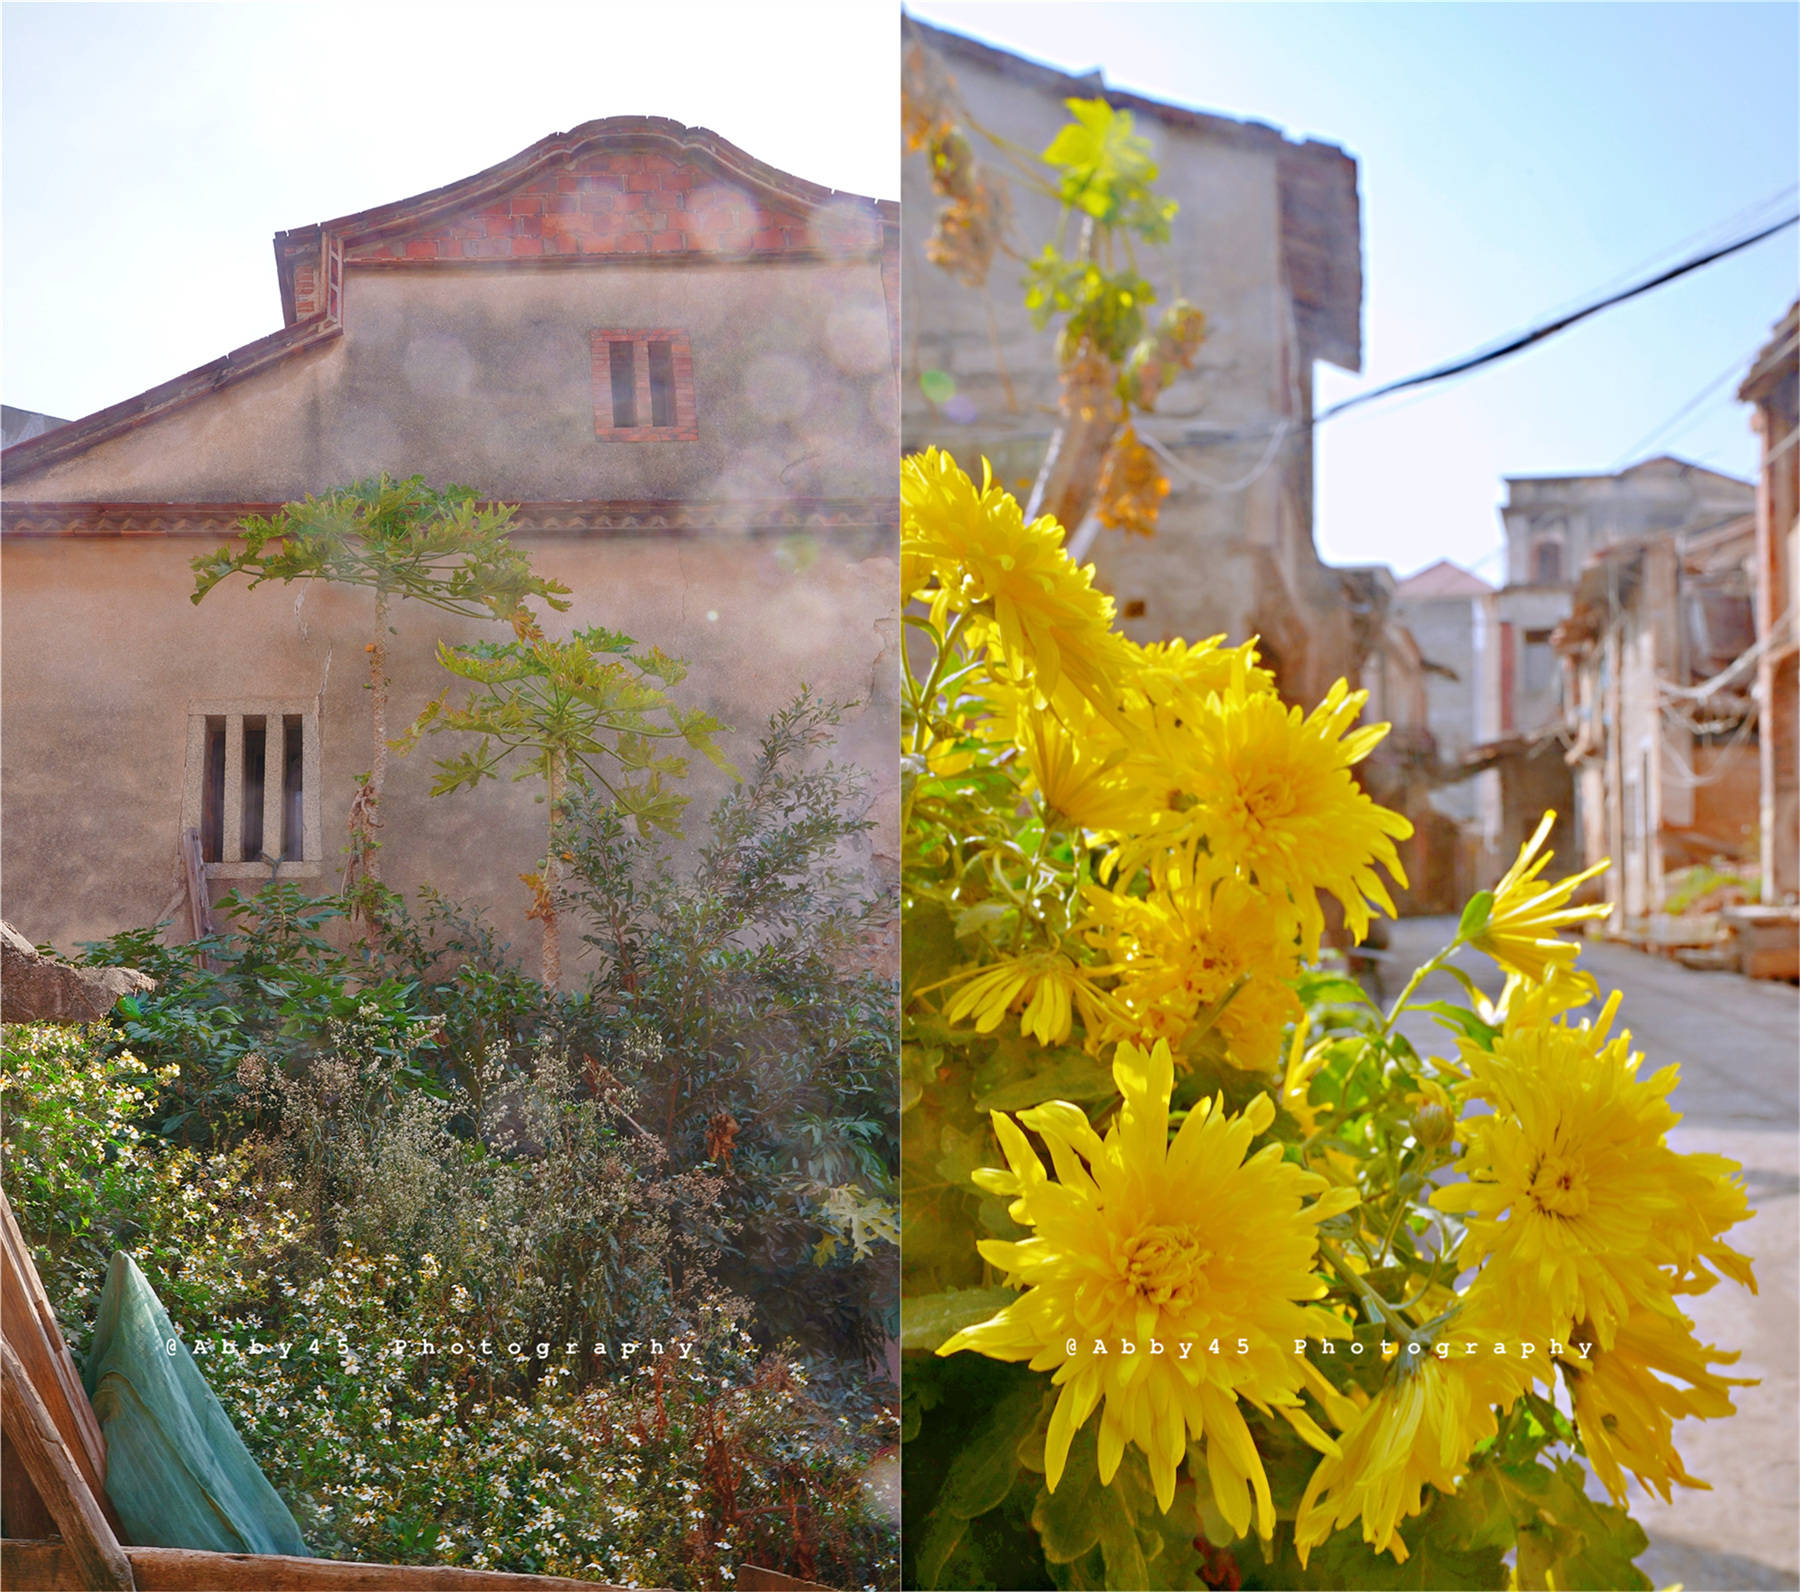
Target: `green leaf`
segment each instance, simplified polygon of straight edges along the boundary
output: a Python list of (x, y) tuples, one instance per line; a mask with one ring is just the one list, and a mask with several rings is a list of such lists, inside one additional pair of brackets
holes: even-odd
[(915, 1562), (918, 1584), (926, 1589), (948, 1585), (941, 1578), (948, 1562), (960, 1547), (969, 1525), (968, 1518), (941, 1507), (932, 1510), (926, 1519)]
[(973, 1288), (952, 1290), (903, 1299), (902, 1308), (901, 1347), (907, 1350), (935, 1350), (958, 1331), (990, 1318), (1019, 1299), (1018, 1292), (1008, 1288)]
[(1449, 1028), (1464, 1035), (1482, 1048), (1491, 1048), (1500, 1033), (1500, 1029), (1483, 1021), (1471, 1010), (1445, 1001), (1436, 1000), (1427, 1002), (1413, 1002), (1410, 1009), (1431, 1013)]
[(1053, 1396), (1040, 1378), (1034, 1378), (1009, 1392), (993, 1407), (991, 1415), (965, 1440), (948, 1470), (939, 1495), (938, 1508), (969, 1520), (998, 1506), (1011, 1491), (1020, 1469), (1019, 1446), (1033, 1431), (1046, 1398)]
[[(1057, 1099), (1078, 1103), (1115, 1098), (1118, 1089), (1106, 1067), (1081, 1051), (1062, 1051), (1049, 1067), (1020, 1076), (1014, 1067), (982, 1067), (972, 1081), (973, 1103), (983, 1111), (1016, 1111)], [(994, 1060), (1003, 1061), (1004, 1053), (997, 1050)]]
[(1490, 919), (1494, 900), (1493, 892), (1485, 890), (1476, 893), (1466, 905), (1459, 921), (1457, 939), (1466, 943), (1481, 933), (1486, 927)]
[(1090, 1420), (1075, 1436), (1055, 1493), (1046, 1487), (1039, 1492), (1031, 1516), (1047, 1560), (1058, 1563), (1071, 1563), (1100, 1543), (1103, 1529), (1102, 1516), (1118, 1508), (1110, 1490), (1100, 1484), (1097, 1473), (1096, 1421)]
[(1584, 1472), (1574, 1461), (1562, 1460), (1551, 1470), (1542, 1465), (1493, 1467), (1505, 1505), (1512, 1513), (1517, 1526), (1518, 1576), (1520, 1588), (1556, 1588), (1558, 1592), (1645, 1592), (1653, 1583), (1631, 1562), (1649, 1546), (1641, 1526), (1622, 1508), (1587, 1497)]
[(1315, 969), (1303, 972), (1294, 981), (1296, 992), (1303, 1004), (1310, 1008), (1333, 1004), (1374, 1006), (1366, 990), (1355, 980), (1339, 973)]

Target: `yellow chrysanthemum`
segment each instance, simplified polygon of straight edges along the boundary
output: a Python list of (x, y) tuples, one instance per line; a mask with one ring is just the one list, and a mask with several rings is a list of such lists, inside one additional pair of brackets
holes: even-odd
[(1164, 704), (1183, 694), (1199, 697), (1241, 689), (1253, 694), (1272, 694), (1275, 690), (1274, 675), (1258, 664), (1255, 639), (1230, 648), (1223, 645), (1225, 638), (1222, 634), (1192, 643), (1179, 639), (1143, 645), (1126, 641), (1131, 667), (1123, 681), (1127, 691), (1151, 703)]
[[(1674, 1422), (1688, 1417), (1717, 1418), (1734, 1413), (1729, 1386), (1755, 1386), (1755, 1380), (1718, 1376), (1711, 1365), (1734, 1363), (1740, 1356), (1701, 1345), (1693, 1335), (1692, 1323), (1671, 1306), (1637, 1309), (1620, 1324), (1611, 1348), (1594, 1348), (1584, 1360), (1572, 1353), (1562, 1360), (1584, 1449), (1598, 1477), (1618, 1503), (1626, 1503), (1625, 1469), (1669, 1502), (1672, 1484), (1709, 1490), (1709, 1484), (1688, 1474), (1673, 1443)], [(1583, 1322), (1571, 1334), (1576, 1341), (1592, 1341), (1592, 1333)]]
[(1633, 1312), (1667, 1299), (1670, 1289), (1661, 1267), (1683, 1273), (1711, 1266), (1753, 1286), (1748, 1261), (1720, 1241), (1717, 1234), (1749, 1214), (1742, 1190), (1730, 1180), (1737, 1166), (1719, 1157), (1676, 1154), (1664, 1137), (1679, 1119), (1667, 1101), (1678, 1075), (1672, 1065), (1641, 1081), (1627, 1031), (1607, 1039), (1620, 996), (1614, 993), (1594, 1026), (1544, 1020), (1509, 1024), (1489, 1052), (1461, 1041), (1468, 1080), (1457, 1088), (1461, 1099), (1486, 1101), (1492, 1114), (1463, 1116), (1459, 1127), (1466, 1150), (1456, 1166), (1470, 1181), (1441, 1189), (1431, 1197), (1438, 1208), (1468, 1213), (1462, 1262), (1479, 1263), (1484, 1257), (1512, 1294), (1519, 1321), (1561, 1339), (1577, 1319), (1588, 1318), (1602, 1347), (1611, 1347), (1618, 1325)]
[(1057, 1487), (1074, 1434), (1100, 1406), (1099, 1479), (1111, 1482), (1128, 1441), (1146, 1453), (1161, 1508), (1169, 1510), (1190, 1438), (1204, 1443), (1212, 1491), (1222, 1513), (1241, 1534), (1254, 1520), (1265, 1539), (1275, 1524), (1269, 1483), (1237, 1400), (1282, 1413), (1309, 1443), (1329, 1454), (1336, 1446), (1300, 1405), (1301, 1388), (1310, 1387), (1337, 1419), (1349, 1413), (1345, 1402), (1293, 1347), (1295, 1338), (1346, 1335), (1339, 1316), (1310, 1302), (1325, 1292), (1314, 1268), (1319, 1220), (1354, 1203), (1354, 1193), (1326, 1190), (1324, 1179), (1283, 1161), (1280, 1144), (1269, 1144), (1245, 1161), (1247, 1146), (1273, 1120), (1274, 1106), (1262, 1095), (1236, 1117), (1207, 1101), (1191, 1111), (1171, 1143), (1168, 1130), (1173, 1063), (1166, 1043), (1147, 1051), (1122, 1044), (1113, 1067), (1124, 1104), (1103, 1140), (1077, 1106), (1055, 1101), (1021, 1113), (1018, 1120), (1048, 1143), (1057, 1176), (1052, 1179), (1019, 1126), (999, 1112), (992, 1119), (1009, 1168), (975, 1173), (979, 1187), (1011, 1197), (1010, 1215), (1034, 1234), (1020, 1242), (982, 1241), (979, 1252), (1024, 1293), (993, 1319), (955, 1334), (938, 1352), (972, 1351), (1050, 1371), (1060, 1392), (1048, 1427), (1046, 1485)]
[(1073, 1013), (1079, 1011), (1089, 1033), (1098, 1033), (1113, 1012), (1105, 994), (1092, 984), (1090, 973), (1058, 951), (1043, 951), (1005, 959), (970, 975), (946, 1009), (946, 1019), (954, 1024), (973, 1018), (979, 1033), (993, 1032), (1016, 1005), (1022, 1007), (1021, 1028), (1044, 1045), (1058, 1045), (1070, 1037)]
[(1556, 930), (1609, 914), (1610, 906), (1604, 903), (1577, 907), (1567, 905), (1576, 888), (1603, 872), (1610, 864), (1604, 860), (1578, 874), (1554, 883), (1540, 882), (1539, 876), (1555, 853), (1538, 854), (1553, 825), (1556, 813), (1546, 810), (1535, 833), (1521, 849), (1512, 866), (1495, 887), (1488, 920), (1464, 942), (1487, 955), (1506, 970), (1542, 983), (1558, 968), (1568, 969), (1580, 954), (1576, 943), (1559, 938)]
[(1497, 1434), (1497, 1411), (1510, 1407), (1538, 1375), (1549, 1374), (1548, 1344), (1537, 1343), (1529, 1360), (1493, 1294), (1479, 1281), (1456, 1316), (1414, 1354), (1400, 1342), (1382, 1387), (1338, 1438), (1339, 1453), (1320, 1460), (1297, 1509), (1295, 1546), (1303, 1566), (1313, 1548), (1340, 1527), (1360, 1518), (1364, 1541), (1404, 1563), (1408, 1551), (1397, 1527), (1422, 1508), (1424, 1487), (1453, 1491), (1478, 1443)]
[(1117, 678), (1126, 661), (1122, 638), (1112, 630), (1113, 602), (1093, 586), (1093, 567), (1078, 568), (1065, 552), (1063, 528), (1047, 515), (1026, 525), (1016, 499), (993, 483), (987, 461), (979, 490), (949, 454), (934, 448), (902, 461), (902, 574), (908, 597), (927, 591), (940, 628), (951, 610), (971, 615), (977, 641), (986, 641), (1015, 679), (1033, 677), (1045, 697), (1054, 697), (1063, 681), (1107, 713), (1116, 709)]
[(1292, 907), (1236, 876), (1186, 868), (1177, 860), (1162, 857), (1152, 864), (1152, 888), (1143, 898), (1092, 886), (1084, 892), (1087, 938), (1106, 956), (1117, 980), (1112, 993), (1124, 1011), (1106, 1032), (1108, 1040), (1169, 1041), (1177, 1050), (1196, 1026), (1223, 1001), (1209, 1025), (1237, 1066), (1271, 1072), (1280, 1064), (1282, 1031), (1302, 1010), (1289, 980), (1299, 969), (1296, 917)]
[(1233, 862), (1267, 891), (1291, 896), (1297, 907), (1306, 955), (1316, 956), (1324, 918), (1315, 892), (1327, 890), (1341, 901), (1347, 922), (1359, 940), (1368, 928), (1371, 901), (1392, 915), (1393, 903), (1375, 870), (1378, 864), (1401, 886), (1407, 881), (1393, 842), (1413, 833), (1409, 820), (1373, 802), (1348, 772), (1386, 735), (1386, 725), (1351, 728), (1367, 696), (1338, 681), (1310, 716), (1250, 687), (1241, 654), (1234, 662), (1232, 689), (1203, 698), (1181, 696), (1154, 714), (1143, 777), (1170, 779), (1192, 802), (1161, 825), (1165, 841), (1204, 837), (1213, 856)]
[(1030, 785), (1039, 792), (1054, 823), (1070, 824), (1098, 835), (1128, 831), (1147, 821), (1154, 810), (1154, 796), (1119, 768), (1126, 750), (1103, 718), (1085, 700), (1066, 704), (1059, 713), (1015, 690), (1011, 701), (995, 713), (995, 729), (1019, 747), (1031, 776)]

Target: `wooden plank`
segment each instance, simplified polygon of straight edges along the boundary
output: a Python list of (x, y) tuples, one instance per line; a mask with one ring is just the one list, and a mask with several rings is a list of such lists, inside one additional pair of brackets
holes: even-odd
[(55, 1522), (40, 1497), (11, 1441), (0, 1431), (0, 1519), (7, 1533), (18, 1536), (50, 1536), (56, 1532)]
[[(228, 1554), (199, 1550), (134, 1546), (125, 1549), (138, 1592), (329, 1592), (623, 1592), (618, 1588), (590, 1581), (439, 1566), (403, 1566), (270, 1555)], [(96, 1583), (84, 1582), (65, 1542), (23, 1541), (9, 1538), (0, 1543), (0, 1583), (23, 1592), (73, 1592)], [(783, 1581), (785, 1587), (805, 1584)]]
[(119, 1521), (103, 1497), (106, 1457), (104, 1437), (25, 1242), (4, 1193), (0, 1191), (0, 1334), (19, 1360), (25, 1376), (48, 1411), (53, 1426), (116, 1530)]
[(774, 1570), (746, 1564), (739, 1568), (735, 1584), (740, 1592), (832, 1592), (820, 1584), (795, 1578)]
[[(47, 1509), (60, 1530), (70, 1566), (79, 1578), (74, 1584), (100, 1592), (130, 1592), (136, 1585), (130, 1564), (85, 1477), (9, 1343), (0, 1343), (0, 1423)], [(8, 1586), (18, 1586), (25, 1580), (7, 1577)]]
[(183, 832), (181, 849), (189, 913), (191, 938), (197, 939), (216, 933), (207, 885), (207, 873), (198, 829), (191, 827)]

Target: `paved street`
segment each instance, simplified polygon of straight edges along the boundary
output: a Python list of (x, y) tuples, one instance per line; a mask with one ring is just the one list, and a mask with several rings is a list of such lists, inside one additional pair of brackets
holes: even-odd
[[(1650, 1071), (1673, 1061), (1681, 1068), (1673, 1102), (1684, 1118), (1670, 1140), (1676, 1150), (1721, 1153), (1740, 1163), (1756, 1215), (1730, 1233), (1730, 1241), (1753, 1258), (1760, 1291), (1754, 1299), (1728, 1283), (1685, 1303), (1704, 1342), (1743, 1353), (1732, 1374), (1762, 1378), (1757, 1388), (1737, 1390), (1738, 1415), (1726, 1420), (1685, 1422), (1677, 1427), (1676, 1442), (1689, 1473), (1712, 1483), (1710, 1492), (1677, 1488), (1671, 1505), (1634, 1489), (1631, 1510), (1650, 1535), (1651, 1549), (1638, 1561), (1659, 1589), (1681, 1583), (1688, 1592), (1747, 1592), (1800, 1587), (1800, 1466), (1797, 1462), (1796, 1417), (1800, 1404), (1800, 1000), (1792, 986), (1688, 969), (1658, 957), (1611, 945), (1589, 944), (1582, 960), (1603, 987), (1623, 990), (1621, 1015)], [(1453, 919), (1410, 919), (1394, 926), (1389, 999), (1404, 976), (1454, 933)], [(1444, 1030), (1428, 1018), (1403, 1025), (1415, 1044), (1442, 1054), (1453, 1048)], [(1463, 966), (1495, 994), (1501, 982), (1486, 959), (1464, 953)], [(1426, 994), (1460, 998), (1456, 984), (1442, 976), (1427, 983)]]

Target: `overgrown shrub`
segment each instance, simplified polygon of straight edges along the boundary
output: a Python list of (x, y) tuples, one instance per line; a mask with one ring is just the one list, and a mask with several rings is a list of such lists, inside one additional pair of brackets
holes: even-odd
[[(667, 842), (638, 835), (613, 806), (580, 797), (565, 803), (566, 896), (594, 962), (586, 988), (593, 1033), (612, 1046), (605, 1064), (644, 1102), (643, 1125), (662, 1139), (674, 1164), (715, 1166), (733, 1226), (720, 1274), (755, 1300), (765, 1341), (793, 1335), (816, 1349), (855, 1349), (872, 1358), (895, 1327), (896, 1285), (892, 1209), (898, 1142), (894, 984), (869, 951), (892, 922), (894, 898), (849, 863), (849, 848), (871, 827), (861, 775), (815, 756), (830, 745), (842, 709), (805, 692), (771, 719), (754, 764), (714, 807), (694, 861), (683, 861)], [(654, 1048), (621, 1046), (620, 1038), (653, 1033)]]
[(75, 1353), (84, 1349), (106, 1260), (115, 1246), (134, 1251), (258, 1461), (293, 1508), (314, 1551), (344, 1557), (501, 1567), (678, 1587), (720, 1584), (730, 1567), (749, 1559), (842, 1584), (891, 1584), (896, 1574), (892, 1531), (870, 1510), (860, 1471), (886, 1434), (815, 1401), (791, 1358), (757, 1352), (743, 1325), (747, 1307), (717, 1287), (696, 1234), (719, 1203), (719, 1178), (706, 1168), (671, 1172), (663, 1144), (629, 1125), (632, 1099), (623, 1089), (597, 1095), (557, 1049), (543, 1045), (478, 1114), (465, 1094), (407, 1088), (408, 1058), (386, 1055), (379, 1012), (337, 1026), (329, 1053), (288, 1072), (256, 1052), (238, 1062), (238, 1084), (268, 1127), (211, 1156), (149, 1136), (133, 1119), (150, 1105), (157, 1080), (131, 1055), (110, 1055), (104, 1029), (7, 1028), (3, 1079), (8, 1191)]

